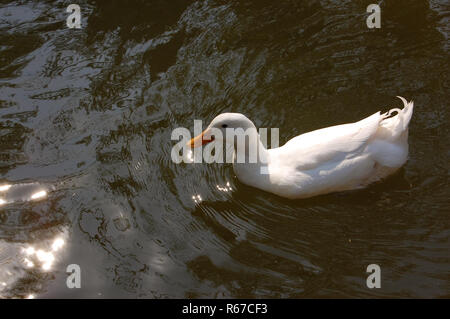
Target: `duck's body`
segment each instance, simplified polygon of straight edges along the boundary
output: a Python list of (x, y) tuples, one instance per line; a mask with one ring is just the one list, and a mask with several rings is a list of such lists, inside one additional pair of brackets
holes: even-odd
[[(403, 110), (394, 109), (385, 114), (378, 112), (358, 122), (334, 126), (314, 131), (300, 135), (290, 140), (284, 145), (277, 148), (266, 150), (258, 138), (258, 147), (264, 160), (256, 163), (234, 163), (233, 167), (237, 177), (242, 183), (291, 199), (304, 198), (332, 192), (356, 189), (364, 187), (393, 173), (406, 162), (408, 155), (408, 125), (413, 112), (413, 103), (401, 98), (404, 104)], [(222, 123), (226, 118), (225, 113), (217, 117), (214, 121)], [(393, 111), (397, 112), (396, 116), (389, 117)], [(220, 116), (224, 117), (216, 121)]]

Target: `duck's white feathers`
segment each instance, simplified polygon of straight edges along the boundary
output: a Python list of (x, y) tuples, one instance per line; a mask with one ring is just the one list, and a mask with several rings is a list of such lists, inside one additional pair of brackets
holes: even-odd
[[(393, 109), (384, 114), (378, 112), (358, 122), (334, 126), (306, 133), (289, 140), (286, 144), (278, 148), (268, 150), (269, 157), (268, 170), (269, 181), (256, 176), (254, 181), (247, 180), (243, 182), (272, 192), (281, 196), (292, 198), (302, 198), (337, 191), (359, 188), (381, 179), (394, 172), (406, 162), (408, 154), (408, 125), (413, 112), (413, 102), (408, 103), (404, 98), (399, 97), (404, 103), (403, 110)], [(393, 116), (394, 110), (398, 113)]]

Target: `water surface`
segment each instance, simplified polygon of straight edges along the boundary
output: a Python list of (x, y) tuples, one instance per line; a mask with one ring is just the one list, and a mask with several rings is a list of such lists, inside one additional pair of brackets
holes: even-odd
[[(358, 297), (450, 297), (449, 221), (449, 141), (448, 120), (449, 64), (449, 7), (445, 0), (381, 1), (382, 29), (366, 28), (366, 5), (358, 1), (161, 1), (81, 1), (82, 29), (68, 29), (65, 23), (69, 1), (5, 1), (0, 6), (0, 179), (2, 203), (0, 207), (0, 298), (77, 298), (169, 298), (240, 297), (249, 298)], [(396, 94), (415, 100), (415, 111), (410, 127), (410, 157), (405, 167), (384, 182), (359, 191), (327, 195), (304, 200), (288, 200), (242, 185), (236, 178), (230, 165), (208, 164), (175, 164), (170, 160), (172, 130), (177, 127), (193, 128), (193, 119), (210, 120), (223, 111), (244, 113), (259, 127), (280, 127), (280, 143), (307, 131), (352, 121), (402, 105)], [(82, 289), (66, 288), (66, 266), (77, 263), (82, 269)], [(382, 288), (366, 288), (366, 266), (375, 263), (382, 269)]]

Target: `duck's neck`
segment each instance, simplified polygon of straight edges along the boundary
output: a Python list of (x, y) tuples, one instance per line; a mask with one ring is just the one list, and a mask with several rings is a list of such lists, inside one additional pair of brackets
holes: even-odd
[(248, 185), (249, 185), (261, 188), (262, 184), (266, 182), (268, 178), (268, 164), (270, 159), (268, 151), (261, 141), (259, 135), (255, 129), (255, 132), (245, 136), (245, 143), (239, 143), (239, 138), (234, 144), (233, 165), (234, 171), (240, 181)]

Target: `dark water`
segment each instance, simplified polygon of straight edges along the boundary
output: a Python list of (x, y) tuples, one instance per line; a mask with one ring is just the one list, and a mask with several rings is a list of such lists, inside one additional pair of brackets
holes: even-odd
[[(449, 88), (449, 7), (446, 0), (381, 1), (381, 29), (366, 28), (366, 1), (142, 1), (80, 1), (83, 27), (79, 30), (66, 27), (66, 7), (73, 1), (2, 1), (0, 14), (0, 185), (13, 185), (0, 192), (0, 297), (74, 298), (131, 297), (148, 298), (181, 297), (284, 297), (450, 297), (449, 150), (448, 108)], [(175, 164), (170, 160), (172, 130), (177, 127), (193, 128), (193, 119), (208, 121), (223, 111), (243, 112), (259, 127), (279, 127), (281, 143), (298, 134), (326, 126), (355, 121), (373, 113), (402, 105), (395, 95), (415, 100), (415, 111), (410, 127), (410, 159), (403, 169), (387, 180), (364, 190), (291, 201), (239, 184), (230, 165)], [(382, 286), (379, 290), (366, 288), (366, 266), (373, 263), (381, 266)], [(66, 288), (66, 266), (78, 263), (82, 273), (82, 289)]]

